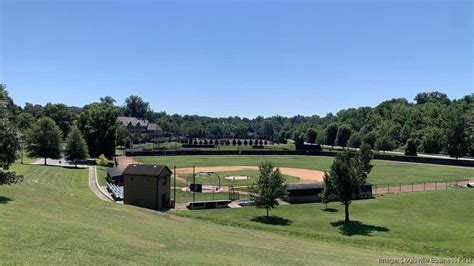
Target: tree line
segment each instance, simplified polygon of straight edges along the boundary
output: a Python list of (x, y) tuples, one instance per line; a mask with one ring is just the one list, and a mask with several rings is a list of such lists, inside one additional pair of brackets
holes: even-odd
[[(474, 94), (467, 95), (460, 99), (449, 99), (447, 95), (440, 92), (426, 92), (417, 94), (412, 102), (402, 98), (387, 100), (374, 107), (365, 107), (344, 109), (335, 114), (329, 113), (322, 117), (317, 115), (309, 116), (296, 115), (292, 117), (274, 116), (265, 118), (260, 116), (252, 119), (238, 117), (216, 118), (194, 115), (171, 115), (164, 112), (156, 112), (152, 110), (149, 103), (138, 96), (133, 95), (127, 98), (123, 105), (117, 105), (115, 100), (109, 96), (100, 98), (100, 101), (81, 107), (69, 107), (63, 104), (55, 104), (49, 103), (44, 106), (26, 103), (24, 107), (15, 106), (12, 99), (7, 99), (14, 115), (13, 124), (21, 130), (26, 130), (36, 121), (43, 117), (50, 117), (61, 130), (64, 140), (73, 126), (77, 126), (85, 138), (91, 157), (104, 154), (108, 157), (113, 156), (116, 145), (129, 146), (134, 138), (123, 126), (117, 123), (117, 116), (131, 116), (148, 120), (160, 126), (164, 137), (183, 136), (188, 138), (217, 139), (264, 139), (276, 143), (285, 143), (290, 139), (298, 143), (306, 142), (325, 145), (358, 148), (365, 142), (372, 148), (381, 151), (401, 150), (410, 155), (415, 155), (419, 152), (437, 154), (447, 154), (453, 157), (474, 156)], [(2, 90), (6, 91), (3, 85)]]

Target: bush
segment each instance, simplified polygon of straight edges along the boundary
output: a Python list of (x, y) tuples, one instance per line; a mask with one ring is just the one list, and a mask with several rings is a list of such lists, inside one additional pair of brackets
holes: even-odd
[(235, 139), (232, 141), (232, 145), (235, 146), (236, 146), (237, 142)]
[(405, 149), (405, 155), (410, 156), (417, 156), (417, 141), (411, 138), (407, 140), (406, 148)]
[(104, 154), (101, 154), (97, 160), (96, 159), (96, 164), (100, 166), (107, 166), (109, 162), (107, 158), (106, 158)]
[(245, 139), (243, 143), (246, 147), (248, 145), (248, 141), (246, 140)]

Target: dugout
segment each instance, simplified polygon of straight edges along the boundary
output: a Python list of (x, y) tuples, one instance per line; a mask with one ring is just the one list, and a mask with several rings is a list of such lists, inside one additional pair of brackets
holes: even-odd
[(119, 186), (123, 186), (123, 172), (120, 168), (114, 167), (112, 168), (107, 168), (107, 179), (108, 183), (111, 183)]
[[(288, 185), (287, 190), (288, 193), (284, 200), (289, 203), (300, 203), (321, 202), (321, 194), (325, 188), (325, 183), (293, 183)], [(366, 183), (360, 187), (360, 192), (358, 195), (354, 195), (352, 199), (368, 199), (373, 197), (372, 192), (372, 184)]]

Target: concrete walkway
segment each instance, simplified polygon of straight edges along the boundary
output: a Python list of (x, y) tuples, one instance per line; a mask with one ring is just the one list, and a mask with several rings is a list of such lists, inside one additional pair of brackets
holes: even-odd
[(99, 186), (97, 179), (96, 167), (94, 166), (90, 166), (89, 169), (89, 188), (90, 186), (92, 192), (100, 199), (105, 201), (109, 201), (114, 202), (113, 198), (111, 197), (109, 193)]

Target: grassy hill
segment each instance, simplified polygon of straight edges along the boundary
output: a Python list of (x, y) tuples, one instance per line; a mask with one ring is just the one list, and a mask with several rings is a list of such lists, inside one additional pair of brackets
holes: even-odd
[(100, 201), (89, 190), (87, 179), (87, 171), (54, 167), (14, 165), (12, 169), (25, 175), (24, 183), (10, 186), (0, 186), (0, 262), (8, 264), (155, 264), (200, 264), (204, 263), (213, 264), (288, 264), (292, 263), (329, 264), (377, 264), (379, 257), (415, 256), (415, 254), (366, 249), (335, 243), (250, 229), (220, 225), (205, 221), (163, 214), (134, 207)]
[[(266, 156), (258, 155), (247, 155), (243, 156), (235, 155), (220, 155), (212, 156), (166, 156), (144, 157), (136, 157), (135, 159), (142, 163), (157, 163), (171, 166), (176, 165), (176, 167), (205, 166), (250, 166), (257, 165), (261, 162), (268, 160), (273, 162), (278, 166), (301, 168), (320, 170), (328, 170), (334, 158), (330, 157), (316, 156), (278, 155)], [(474, 169), (465, 167), (456, 167), (425, 164), (419, 164), (373, 160), (374, 167), (372, 172), (369, 176), (369, 182), (376, 184), (399, 183), (441, 181), (474, 178)]]

